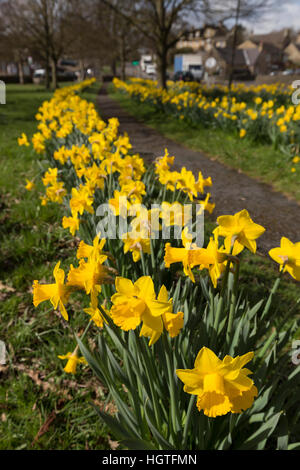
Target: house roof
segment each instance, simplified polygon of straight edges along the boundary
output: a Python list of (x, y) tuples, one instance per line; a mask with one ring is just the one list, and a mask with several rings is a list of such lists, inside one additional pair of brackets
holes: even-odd
[[(220, 56), (227, 64), (231, 64), (232, 56), (232, 48), (225, 47), (227, 48), (216, 48), (217, 51)], [(244, 53), (242, 49), (236, 49), (235, 53), (234, 64), (236, 66), (243, 66), (247, 65), (246, 59)]]
[(250, 48), (248, 49), (241, 49), (244, 55), (246, 63), (248, 66), (252, 66), (255, 65), (256, 62), (261, 52), (262, 51), (258, 48)]
[(284, 30), (268, 33), (269, 34), (252, 35), (249, 39), (257, 44), (258, 44), (262, 42), (265, 43), (270, 44), (280, 49), (284, 47), (289, 40), (290, 34), (289, 30), (287, 29), (282, 29)]

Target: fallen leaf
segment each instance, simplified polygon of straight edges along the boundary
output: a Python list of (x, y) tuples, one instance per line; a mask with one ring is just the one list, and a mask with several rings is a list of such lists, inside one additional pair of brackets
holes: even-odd
[(112, 450), (116, 450), (119, 446), (119, 442), (118, 441), (114, 441), (110, 439), (110, 436), (108, 436), (108, 441), (109, 445)]
[(39, 430), (31, 444), (32, 447), (37, 443), (38, 439), (48, 431), (50, 426), (55, 419), (56, 417), (56, 412), (53, 410), (46, 420), (42, 425)]
[(0, 291), (4, 291), (2, 290), (9, 292), (15, 292), (15, 289), (9, 286), (5, 285), (0, 281)]

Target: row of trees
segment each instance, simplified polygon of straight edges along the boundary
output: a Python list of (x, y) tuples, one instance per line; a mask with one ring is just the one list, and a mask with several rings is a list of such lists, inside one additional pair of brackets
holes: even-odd
[[(16, 0), (12, 2), (8, 0), (0, 1), (0, 60), (17, 63), (20, 82), (24, 81), (23, 66), (28, 63), (28, 57), (32, 57), (34, 61), (41, 64), (46, 69), (46, 88), (50, 87), (52, 81), (53, 88), (57, 88), (57, 71), (59, 60), (65, 56), (71, 57), (79, 62), (82, 79), (84, 74), (84, 63), (98, 61), (96, 62), (111, 65), (114, 74), (117, 60), (125, 63), (128, 52), (141, 41), (123, 18), (99, 0)], [(130, 4), (130, 0), (120, 0), (120, 4), (125, 8), (126, 4)]]
[[(114, 75), (116, 71), (116, 62), (120, 62), (121, 76), (125, 76), (125, 64), (129, 54), (137, 54), (140, 46), (151, 48), (157, 58), (158, 78), (161, 86), (166, 87), (167, 68), (169, 54), (183, 33), (190, 25), (197, 26), (205, 19), (212, 21), (233, 20), (233, 26), (236, 30), (239, 22), (243, 17), (252, 18), (261, 14), (263, 10), (274, 4), (277, 0), (107, 0), (13, 0), (0, 0), (0, 57), (16, 62), (18, 65), (20, 81), (23, 81), (23, 65), (29, 55), (46, 67), (46, 86), (50, 88), (50, 77), (52, 77), (52, 87), (57, 88), (57, 65), (60, 58), (67, 54), (80, 62), (82, 76), (84, 71), (84, 61), (95, 60), (111, 65)], [(234, 46), (232, 65), (234, 61)]]

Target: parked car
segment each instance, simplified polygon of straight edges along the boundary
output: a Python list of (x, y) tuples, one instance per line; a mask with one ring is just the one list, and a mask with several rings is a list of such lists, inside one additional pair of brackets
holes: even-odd
[(285, 70), (281, 73), (285, 76), (289, 75), (293, 75), (295, 73), (294, 70), (290, 69), (287, 69)]
[(173, 79), (175, 81), (185, 81), (183, 82), (195, 81), (195, 79), (192, 73), (188, 71), (179, 71), (175, 73)]
[(45, 80), (46, 74), (46, 70), (44, 69), (35, 69), (33, 73), (33, 83), (36, 84), (40, 84)]
[(202, 65), (190, 65), (189, 67), (189, 71), (193, 76), (195, 80), (199, 81), (203, 79), (204, 71)]
[[(58, 66), (57, 71), (57, 77), (59, 81), (76, 81), (78, 78), (76, 72), (66, 70)], [(46, 70), (44, 69), (36, 69), (33, 73), (33, 81), (35, 84), (39, 84), (46, 80)], [(50, 71), (49, 69), (49, 74), (51, 80), (52, 74), (51, 69)]]

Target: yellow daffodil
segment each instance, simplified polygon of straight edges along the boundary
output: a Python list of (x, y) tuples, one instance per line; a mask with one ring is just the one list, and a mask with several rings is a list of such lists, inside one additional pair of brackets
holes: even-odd
[(294, 244), (288, 239), (282, 236), (280, 247), (271, 249), (269, 252), (270, 257), (277, 262), (280, 266), (280, 270), (286, 271), (296, 280), (300, 281), (300, 241)]
[(29, 146), (30, 144), (27, 137), (25, 133), (22, 133), (21, 137), (18, 138), (18, 145), (21, 146)]
[(191, 267), (199, 266), (199, 270), (208, 269), (211, 280), (215, 288), (217, 287), (217, 282), (220, 277), (225, 269), (225, 262), (227, 258), (227, 254), (223, 248), (220, 249), (218, 245), (218, 239), (216, 235), (213, 237), (211, 237), (207, 248), (204, 248), (191, 250), (190, 259), (190, 263)]
[(184, 384), (184, 391), (190, 394), (197, 395), (197, 407), (200, 412), (202, 409), (205, 415), (213, 418), (231, 413), (240, 413), (252, 406), (254, 399), (258, 392), (253, 380), (248, 377), (251, 372), (243, 366), (253, 359), (254, 353), (250, 352), (242, 356), (233, 357), (226, 355), (222, 361), (208, 347), (203, 347), (199, 352), (195, 361), (194, 369), (177, 369), (176, 373), (179, 378)]
[(77, 366), (79, 364), (87, 364), (86, 358), (82, 357), (78, 357), (78, 348), (76, 347), (74, 352), (73, 353), (69, 352), (65, 355), (59, 355), (58, 358), (62, 360), (68, 359), (66, 366), (64, 368), (64, 372), (72, 374), (76, 374)]
[(205, 178), (204, 179), (200, 170), (198, 173), (198, 179), (195, 184), (196, 191), (199, 193), (203, 194), (204, 193), (204, 189), (207, 185), (208, 187), (212, 186), (212, 181), (211, 177)]
[(126, 195), (115, 189), (114, 193), (114, 197), (110, 199), (108, 201), (110, 208), (114, 214), (114, 215), (119, 216), (126, 218), (131, 205)]
[(151, 253), (150, 238), (146, 238), (141, 235), (141, 236), (136, 237), (134, 233), (129, 232), (129, 233), (124, 234), (122, 237), (124, 245), (124, 253), (131, 252), (132, 254), (133, 261), (136, 262), (140, 260), (141, 256), (141, 252), (149, 254)]
[(44, 186), (52, 185), (57, 182), (58, 170), (57, 168), (48, 168), (48, 170), (47, 171), (42, 179)]
[(51, 186), (47, 187), (46, 194), (47, 198), (51, 201), (60, 204), (64, 201), (63, 200), (67, 193), (66, 189), (64, 187), (64, 183), (55, 181)]
[(75, 234), (79, 229), (79, 224), (80, 222), (76, 214), (75, 216), (68, 217), (64, 216), (62, 222), (63, 229), (64, 228), (69, 228), (70, 232), (72, 236), (75, 236)]
[(195, 281), (194, 275), (191, 268), (191, 258), (193, 250), (188, 247), (179, 248), (177, 247), (172, 247), (170, 243), (165, 243), (165, 253), (164, 258), (165, 268), (169, 268), (171, 264), (178, 263), (183, 263), (183, 268), (185, 275), (189, 277), (194, 283)]
[(90, 213), (94, 213), (94, 210), (92, 206), (93, 202), (93, 198), (90, 192), (86, 186), (80, 185), (78, 189), (73, 187), (71, 192), (70, 207), (72, 213), (75, 214), (79, 213), (81, 216), (85, 210), (86, 211)]
[(112, 279), (110, 274), (110, 270), (105, 266), (103, 266), (99, 260), (94, 258), (89, 258), (87, 262), (84, 259), (80, 259), (79, 263), (79, 267), (75, 268), (71, 263), (70, 270), (68, 274), (68, 281), (67, 285), (70, 286), (76, 287), (80, 289), (85, 290), (86, 294), (91, 295), (92, 301), (95, 301), (99, 292), (101, 292), (101, 285), (105, 283), (111, 282)]
[(165, 153), (164, 156), (158, 157), (156, 158), (155, 162), (155, 166), (156, 170), (155, 170), (157, 174), (160, 174), (160, 172), (168, 171), (170, 170), (170, 166), (172, 166), (174, 162), (174, 156), (169, 157), (169, 153), (167, 149), (165, 149)]
[(265, 228), (253, 222), (247, 210), (245, 209), (233, 215), (226, 215), (218, 217), (217, 222), (219, 225), (214, 231), (217, 235), (225, 237), (225, 245), (227, 252), (233, 245), (233, 255), (238, 255), (246, 246), (252, 253), (256, 253), (256, 239), (259, 237), (265, 232)]
[(94, 259), (98, 262), (102, 264), (108, 258), (107, 253), (103, 253), (103, 248), (106, 242), (105, 238), (101, 240), (98, 236), (96, 236), (93, 241), (93, 245), (90, 245), (86, 244), (82, 239), (81, 241), (78, 248), (76, 256), (79, 259), (83, 258)]
[(55, 267), (53, 273), (56, 283), (54, 284), (41, 284), (36, 280), (34, 281), (33, 288), (33, 303), (36, 308), (40, 303), (44, 301), (49, 300), (55, 309), (59, 308), (60, 311), (65, 320), (68, 320), (68, 315), (64, 305), (68, 302), (68, 300), (70, 293), (70, 289), (64, 283), (65, 275), (64, 271), (60, 267), (60, 262), (58, 262)]
[(217, 285), (217, 282), (225, 268), (224, 262), (226, 261), (227, 255), (223, 249), (219, 250), (217, 237), (211, 238), (207, 248), (200, 248), (190, 242), (190, 239), (186, 237), (185, 229), (182, 233), (182, 240), (185, 248), (172, 247), (169, 242), (165, 246), (165, 253), (164, 260), (166, 268), (169, 268), (171, 264), (181, 262), (183, 265), (184, 272), (186, 276), (189, 276), (193, 283), (195, 280), (192, 268), (198, 266), (200, 270), (208, 269), (212, 281), (215, 289)]
[(25, 186), (26, 190), (31, 191), (33, 190), (35, 186), (34, 182), (27, 179), (26, 180), (26, 184)]
[(32, 140), (33, 146), (35, 151), (39, 154), (43, 153), (45, 150), (45, 138), (42, 133), (38, 133), (40, 132), (33, 134)]
[(162, 317), (165, 329), (167, 330), (169, 334), (172, 338), (177, 336), (180, 332), (183, 327), (184, 321), (184, 313), (181, 311), (177, 312), (176, 314), (172, 312), (173, 307), (171, 299), (168, 299), (168, 292), (165, 286), (163, 285), (160, 290), (158, 297), (158, 300), (162, 302), (169, 303), (169, 311), (163, 314)]
[[(91, 316), (91, 320), (96, 326), (103, 329), (103, 325), (106, 320), (105, 320), (101, 311), (98, 307), (96, 303), (94, 302), (95, 303), (91, 303), (89, 308), (84, 308), (84, 312)], [(101, 307), (108, 316), (109, 316), (109, 311), (102, 305)]]
[(161, 207), (160, 217), (163, 221), (165, 226), (168, 227), (176, 225), (183, 226), (187, 225), (191, 218), (191, 211), (185, 210), (185, 207), (190, 207), (182, 205), (178, 202), (170, 203), (163, 200)]
[(117, 277), (115, 282), (117, 293), (112, 296), (111, 300), (113, 305), (110, 311), (114, 323), (122, 329), (126, 331), (137, 328), (142, 323), (141, 335), (149, 336), (151, 332), (150, 345), (155, 343), (163, 331), (163, 323), (162, 316), (166, 313), (170, 312), (170, 301), (160, 301), (156, 296), (152, 279), (148, 276), (143, 276), (134, 283), (130, 280), (122, 277)]
[(205, 200), (201, 201), (197, 201), (197, 205), (198, 203), (201, 207), (199, 211), (198, 210), (197, 215), (199, 215), (205, 210), (211, 214), (212, 214), (215, 208), (215, 203), (210, 203), (209, 200), (211, 196), (211, 194), (209, 193), (207, 193)]

